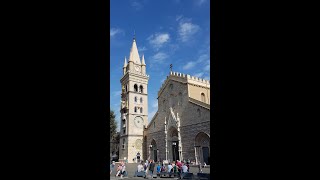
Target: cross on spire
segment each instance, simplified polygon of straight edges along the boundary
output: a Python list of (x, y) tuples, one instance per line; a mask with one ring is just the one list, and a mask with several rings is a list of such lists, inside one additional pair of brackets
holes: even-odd
[(172, 71), (172, 64), (170, 64), (170, 71)]
[(134, 40), (135, 38), (135, 31), (134, 29), (133, 38)]

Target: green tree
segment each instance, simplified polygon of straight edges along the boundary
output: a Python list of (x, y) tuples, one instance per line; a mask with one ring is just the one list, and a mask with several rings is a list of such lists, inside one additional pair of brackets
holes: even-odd
[(117, 131), (117, 127), (116, 116), (113, 110), (110, 109), (110, 139), (114, 139), (115, 135), (116, 137)]

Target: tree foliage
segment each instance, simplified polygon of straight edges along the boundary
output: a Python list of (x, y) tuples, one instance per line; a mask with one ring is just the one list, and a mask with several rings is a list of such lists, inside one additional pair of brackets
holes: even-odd
[(117, 132), (117, 127), (116, 116), (113, 110), (110, 109), (110, 139), (112, 139), (116, 136)]

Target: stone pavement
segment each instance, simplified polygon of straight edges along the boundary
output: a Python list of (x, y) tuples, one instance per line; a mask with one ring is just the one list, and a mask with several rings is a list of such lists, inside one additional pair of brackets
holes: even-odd
[[(126, 168), (128, 175), (128, 177), (124, 177), (124, 179), (139, 179), (143, 180), (145, 178), (139, 177), (133, 177), (137, 168), (138, 164), (136, 163), (128, 163), (127, 165), (126, 163)], [(111, 175), (110, 174), (110, 179), (120, 179), (120, 177), (115, 177), (116, 171), (116, 170), (118, 163), (117, 163)], [(190, 166), (190, 173), (193, 173), (195, 176), (198, 172), (198, 167), (196, 167)], [(210, 168), (202, 168), (204, 174), (205, 173), (210, 173)], [(160, 178), (162, 179), (166, 180), (170, 180), (177, 179), (177, 178)], [(157, 178), (157, 179), (161, 179), (159, 178)], [(155, 169), (156, 171), (156, 166)]]

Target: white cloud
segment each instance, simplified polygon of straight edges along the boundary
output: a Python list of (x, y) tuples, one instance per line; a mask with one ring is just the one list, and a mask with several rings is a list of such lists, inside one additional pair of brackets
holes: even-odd
[(199, 25), (193, 24), (190, 22), (180, 22), (178, 32), (179, 36), (181, 41), (184, 42), (188, 41), (192, 35), (196, 34), (200, 29)]
[(144, 45), (143, 47), (139, 48), (138, 47), (139, 52), (142, 52), (148, 50)]
[(137, 11), (142, 9), (143, 8), (143, 4), (142, 3), (137, 1), (138, 0), (133, 0), (132, 2), (131, 0), (131, 5), (136, 11), (137, 9)]
[(121, 94), (121, 89), (120, 91), (116, 91), (112, 93), (114, 97), (115, 96), (120, 96)]
[(196, 62), (192, 61), (189, 62), (185, 65), (183, 67), (184, 70), (187, 70), (193, 68), (196, 64)]
[(160, 62), (158, 63), (164, 62), (162, 61), (168, 58), (168, 55), (162, 52), (158, 52), (158, 53), (151, 57), (151, 60), (154, 62)]
[(147, 39), (152, 46), (157, 49), (161, 48), (165, 43), (169, 42), (170, 38), (170, 35), (167, 33), (158, 33), (154, 34), (148, 37)]
[(110, 36), (111, 38), (116, 36), (118, 34), (123, 34), (124, 32), (122, 29), (118, 28), (111, 28), (110, 31)]
[(153, 108), (157, 109), (158, 107), (158, 102), (159, 101), (155, 100), (152, 105)]
[(206, 0), (196, 0), (196, 4), (200, 6), (206, 2)]
[(193, 75), (196, 77), (201, 77), (205, 74), (203, 72), (201, 72)]

